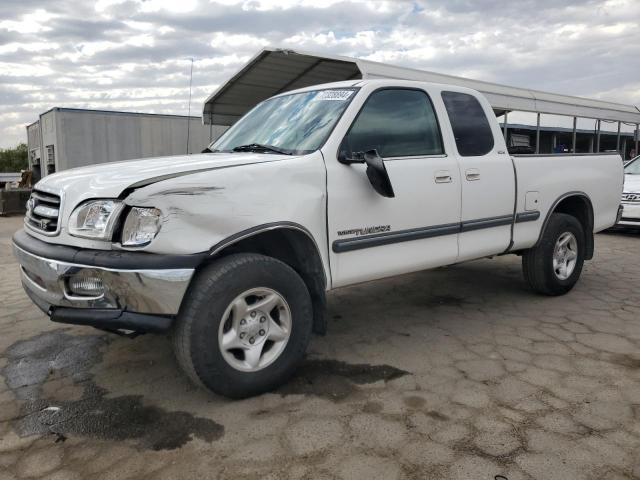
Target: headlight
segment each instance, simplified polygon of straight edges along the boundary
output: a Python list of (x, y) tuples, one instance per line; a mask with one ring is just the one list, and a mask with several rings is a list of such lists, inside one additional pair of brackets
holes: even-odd
[(96, 200), (86, 202), (77, 207), (70, 216), (68, 229), (71, 235), (86, 238), (104, 240), (110, 240), (119, 213), (123, 207), (122, 202), (115, 200)]
[(127, 216), (122, 231), (122, 240), (121, 242), (123, 246), (142, 246), (151, 242), (155, 237), (160, 229), (161, 223), (161, 211), (155, 208), (149, 208), (133, 207)]

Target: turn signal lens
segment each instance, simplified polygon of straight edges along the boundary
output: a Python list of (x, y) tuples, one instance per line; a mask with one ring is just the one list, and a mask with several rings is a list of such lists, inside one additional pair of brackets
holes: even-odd
[(128, 214), (123, 227), (122, 234), (122, 246), (143, 246), (151, 242), (160, 230), (161, 222), (161, 212), (156, 208), (149, 208), (133, 207)]

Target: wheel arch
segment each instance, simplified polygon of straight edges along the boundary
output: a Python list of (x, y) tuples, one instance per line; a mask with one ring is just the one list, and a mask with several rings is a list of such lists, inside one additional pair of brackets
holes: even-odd
[(219, 242), (210, 249), (210, 254), (199, 268), (221, 257), (234, 253), (256, 253), (266, 255), (282, 261), (295, 270), (300, 276), (308, 288), (311, 297), (313, 309), (313, 332), (319, 334), (325, 334), (327, 329), (326, 312), (326, 290), (328, 282), (327, 275), (319, 248), (312, 234), (304, 226), (291, 222), (275, 222), (257, 226), (237, 233)]
[(584, 260), (589, 260), (593, 258), (594, 250), (594, 236), (593, 232), (594, 224), (594, 215), (593, 206), (591, 200), (587, 194), (579, 191), (566, 193), (558, 198), (552, 205), (547, 214), (535, 246), (539, 245), (545, 230), (553, 213), (564, 213), (573, 216), (582, 224), (585, 234), (585, 244), (586, 248)]

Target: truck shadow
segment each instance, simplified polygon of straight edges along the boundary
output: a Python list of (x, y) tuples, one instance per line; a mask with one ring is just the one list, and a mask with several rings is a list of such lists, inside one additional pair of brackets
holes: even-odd
[(344, 312), (335, 311), (357, 298), (361, 300), (360, 307), (365, 309), (374, 308), (381, 314), (385, 313), (380, 307), (410, 309), (464, 308), (467, 306), (490, 303), (496, 305), (511, 303), (515, 300), (537, 298), (528, 288), (523, 278), (519, 258), (511, 257), (504, 257), (499, 260), (490, 260), (486, 259), (379, 280), (337, 290), (329, 296), (329, 304), (332, 310), (332, 316), (345, 317)]
[(598, 235), (617, 236), (631, 238), (636, 237), (640, 237), (640, 228), (612, 228), (599, 233)]

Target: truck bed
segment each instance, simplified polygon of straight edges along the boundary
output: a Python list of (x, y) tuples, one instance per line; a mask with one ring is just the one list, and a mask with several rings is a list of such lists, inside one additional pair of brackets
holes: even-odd
[[(512, 250), (527, 249), (536, 243), (549, 212), (563, 197), (570, 193), (583, 193), (589, 199), (593, 209), (593, 219), (594, 233), (610, 227), (615, 224), (618, 207), (620, 203), (623, 184), (623, 165), (621, 157), (616, 153), (601, 153), (597, 154), (541, 154), (511, 155), (515, 169), (517, 185), (517, 197), (516, 212), (539, 211), (541, 216), (535, 221), (516, 223), (514, 229)], [(567, 185), (571, 185), (572, 192), (567, 192)], [(538, 201), (534, 204), (532, 199), (536, 197)]]

